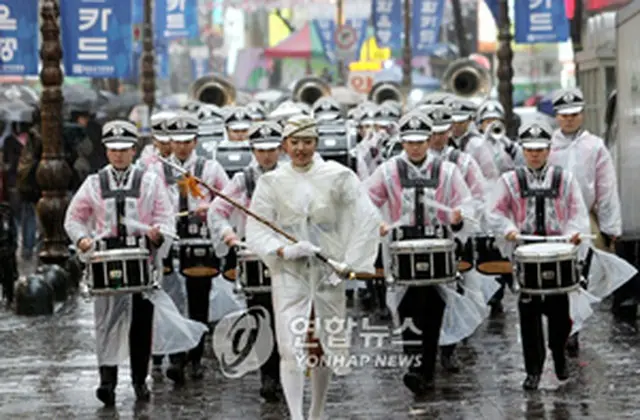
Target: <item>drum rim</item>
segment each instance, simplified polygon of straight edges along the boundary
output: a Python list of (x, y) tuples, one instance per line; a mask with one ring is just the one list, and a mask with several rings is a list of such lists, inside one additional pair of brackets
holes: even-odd
[[(514, 259), (518, 262), (530, 263), (535, 262), (559, 262), (577, 259), (579, 249), (576, 245), (571, 245), (571, 248), (555, 254), (545, 253), (543, 254), (539, 252), (535, 253), (523, 254), (522, 247), (530, 247), (542, 244), (528, 244), (526, 245), (522, 245), (514, 250)], [(569, 245), (567, 244), (553, 244), (556, 245)]]
[[(249, 250), (242, 249), (235, 252), (238, 258), (239, 261), (241, 257), (254, 256), (258, 259), (257, 260), (261, 261), (257, 254)], [(248, 260), (251, 261), (253, 260)]]
[(187, 246), (203, 246), (201, 245), (209, 246), (213, 246), (212, 240), (207, 238), (181, 238), (178, 242), (180, 247)]
[[(147, 261), (150, 256), (150, 251), (143, 249), (132, 249), (125, 252), (118, 250), (95, 251), (89, 258), (89, 265), (117, 261)], [(113, 251), (119, 251), (117, 252), (111, 252)]]
[[(443, 252), (455, 251), (456, 244), (453, 240), (442, 238), (434, 238), (432, 239), (414, 239), (393, 241), (389, 245), (390, 251), (423, 251), (427, 253), (438, 252)], [(414, 245), (407, 244), (413, 242), (417, 243), (420, 241), (428, 242), (433, 241), (438, 241), (438, 244), (433, 243), (433, 245), (427, 248), (420, 248)]]
[(394, 283), (397, 283), (399, 285), (425, 286), (430, 286), (455, 282), (458, 278), (454, 275), (448, 277), (441, 277), (433, 279), (398, 279), (394, 277)]

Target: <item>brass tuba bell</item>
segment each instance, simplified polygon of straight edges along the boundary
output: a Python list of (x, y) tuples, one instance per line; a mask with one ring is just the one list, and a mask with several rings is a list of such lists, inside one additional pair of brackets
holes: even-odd
[(475, 97), (485, 97), (489, 95), (492, 87), (491, 75), (489, 71), (474, 60), (466, 58), (462, 58), (454, 61), (446, 69), (443, 77), (442, 88), (446, 91), (462, 97), (470, 98)]
[(323, 79), (313, 76), (305, 77), (297, 81), (294, 85), (292, 91), (292, 100), (296, 102), (303, 102), (310, 106), (312, 106), (319, 98), (331, 95), (331, 90), (329, 85)]
[(388, 81), (382, 81), (374, 84), (371, 90), (368, 95), (368, 99), (378, 104), (382, 104), (384, 102), (389, 100), (399, 102), (400, 104), (404, 104), (404, 96), (400, 89), (400, 85), (394, 82)]
[(236, 89), (232, 83), (222, 77), (213, 75), (207, 75), (195, 80), (189, 88), (189, 95), (191, 98), (206, 104), (212, 104), (221, 107), (234, 104), (235, 103), (237, 94)]

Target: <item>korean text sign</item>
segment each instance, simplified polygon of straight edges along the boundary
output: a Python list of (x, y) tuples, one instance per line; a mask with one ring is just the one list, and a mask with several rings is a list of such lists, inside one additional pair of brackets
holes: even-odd
[(130, 2), (119, 0), (63, 0), (61, 4), (62, 41), (64, 53), (64, 65), (66, 74), (70, 76), (105, 78), (126, 78), (131, 76), (132, 70), (132, 8)]
[(568, 18), (566, 17), (564, 1), (552, 0), (523, 0), (516, 2), (515, 15), (515, 41), (518, 43), (528, 44), (541, 43), (552, 43), (563, 42), (567, 40), (569, 36), (569, 25)]
[(34, 75), (38, 74), (39, 55), (38, 50), (38, 0), (0, 0), (0, 75)]

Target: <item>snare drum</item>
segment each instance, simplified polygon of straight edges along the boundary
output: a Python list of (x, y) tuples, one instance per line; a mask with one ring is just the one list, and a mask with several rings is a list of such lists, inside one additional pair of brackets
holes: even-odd
[(455, 254), (455, 243), (448, 239), (415, 239), (393, 242), (389, 245), (395, 282), (402, 285), (428, 286), (456, 281), (457, 266)]
[(186, 277), (197, 278), (206, 278), (215, 277), (220, 272), (220, 260), (215, 254), (211, 240), (202, 238), (180, 239), (180, 249), (179, 253), (180, 261), (180, 273)]
[(246, 250), (241, 250), (237, 252), (238, 268), (238, 276), (243, 286), (243, 289), (248, 292), (259, 293), (271, 292), (271, 279), (269, 270), (262, 260), (259, 259), (258, 256), (251, 252)]
[(515, 275), (521, 287), (521, 293), (536, 295), (564, 294), (579, 288), (579, 278), (578, 247), (571, 244), (561, 243), (538, 243), (520, 246), (514, 251)]
[(503, 257), (500, 251), (495, 244), (495, 237), (491, 236), (487, 236), (485, 237), (478, 237), (474, 239), (475, 259), (476, 270), (481, 273), (487, 275), (496, 275), (511, 274), (513, 271), (513, 267), (508, 258)]
[(455, 252), (458, 263), (457, 269), (461, 274), (470, 270), (474, 267), (474, 251), (473, 240), (469, 239), (464, 245), (459, 239), (455, 238), (456, 248)]
[(91, 294), (96, 295), (106, 295), (143, 292), (142, 291), (153, 289), (151, 267), (149, 260), (150, 253), (148, 249), (140, 248), (126, 248), (122, 249), (116, 249), (95, 251), (90, 257), (88, 265)]

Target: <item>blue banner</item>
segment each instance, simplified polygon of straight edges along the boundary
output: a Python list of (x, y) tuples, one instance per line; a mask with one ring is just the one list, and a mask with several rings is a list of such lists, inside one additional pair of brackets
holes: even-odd
[(416, 56), (422, 56), (429, 55), (437, 45), (439, 38), (444, 9), (444, 0), (424, 0), (420, 1), (413, 1), (411, 42), (412, 40), (412, 53)]
[(486, 4), (494, 18), (496, 24), (499, 23), (499, 1), (497, 0), (484, 0)]
[(353, 27), (356, 31), (358, 35), (358, 40), (356, 44), (356, 49), (354, 55), (354, 60), (359, 62), (360, 54), (361, 50), (364, 43), (367, 38), (369, 21), (368, 19), (347, 19), (346, 24)]
[(550, 0), (529, 0), (516, 2), (515, 13), (515, 39), (516, 43), (526, 44), (545, 43), (555, 43), (567, 41), (569, 37), (569, 22), (565, 12), (565, 6), (564, 1)]
[(335, 48), (336, 50), (335, 35), (336, 26), (334, 19), (314, 19), (312, 22), (312, 27), (316, 32), (323, 48), (323, 50), (327, 59), (331, 64), (336, 62)]
[[(381, 48), (389, 48), (395, 51), (400, 50), (402, 46), (402, 37), (404, 24), (403, 13), (403, 0), (372, 0), (372, 14), (373, 26), (377, 44)], [(414, 3), (418, 3), (416, 0)]]
[(37, 36), (38, 32), (38, 0), (0, 0), (0, 75), (38, 75), (39, 56)]
[(172, 40), (182, 38), (193, 39), (199, 37), (197, 0), (155, 0), (155, 9), (154, 20), (155, 24), (156, 38), (162, 40)]
[(94, 0), (65, 0), (60, 3), (60, 13), (64, 66), (66, 75), (76, 77), (113, 78), (129, 78), (132, 73), (132, 7), (122, 7), (122, 0), (103, 0), (99, 3)]

